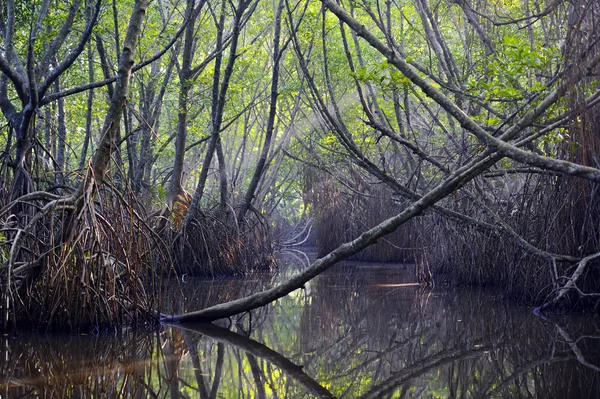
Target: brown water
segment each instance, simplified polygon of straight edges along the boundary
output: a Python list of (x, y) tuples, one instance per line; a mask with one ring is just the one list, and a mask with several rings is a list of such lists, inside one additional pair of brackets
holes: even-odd
[[(600, 398), (600, 322), (597, 317), (562, 317), (544, 321), (533, 315), (532, 309), (515, 305), (503, 300), (501, 295), (479, 290), (432, 289), (415, 286), (410, 266), (348, 263), (337, 266), (300, 290), (272, 305), (218, 326), (163, 327), (159, 333), (125, 332), (121, 338), (82, 336), (28, 336), (4, 337), (0, 347), (0, 397), (81, 398), (79, 397), (206, 398), (300, 398), (323, 397), (359, 398), (522, 397), (557, 398)], [(169, 307), (179, 310), (196, 309), (213, 303), (238, 297), (269, 285), (302, 266), (298, 263), (277, 276), (260, 275), (242, 279), (206, 281), (186, 279), (181, 290), (185, 300), (169, 300)]]

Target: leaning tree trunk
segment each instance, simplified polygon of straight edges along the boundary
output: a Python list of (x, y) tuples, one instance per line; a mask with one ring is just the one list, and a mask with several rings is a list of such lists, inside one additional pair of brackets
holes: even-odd
[(131, 72), (134, 62), (134, 57), (148, 2), (148, 0), (136, 0), (127, 31), (122, 51), (120, 55), (116, 84), (108, 112), (105, 120), (102, 137), (95, 155), (92, 166), (95, 180), (99, 184), (105, 180), (108, 171), (108, 167), (111, 156), (111, 152), (118, 132), (123, 109), (128, 91)]
[(216, 305), (203, 310), (179, 315), (160, 315), (161, 322), (208, 322), (229, 317), (247, 311), (259, 308), (287, 295), (293, 291), (303, 287), (306, 283), (338, 262), (351, 256), (374, 243), (380, 238), (394, 231), (401, 225), (421, 214), (437, 202), (463, 186), (499, 160), (499, 156), (486, 153), (451, 175), (443, 182), (420, 199), (414, 202), (399, 214), (386, 220), (362, 234), (356, 240), (343, 244), (322, 258), (318, 259), (302, 272), (282, 283), (270, 289), (233, 301)]

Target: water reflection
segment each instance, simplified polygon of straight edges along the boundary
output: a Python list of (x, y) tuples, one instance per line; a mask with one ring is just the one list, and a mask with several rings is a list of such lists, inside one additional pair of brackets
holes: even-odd
[(133, 334), (123, 341), (111, 338), (38, 336), (5, 337), (2, 341), (2, 352), (0, 382), (0, 395), (5, 398), (32, 397), (56, 398), (69, 397), (141, 397), (153, 395), (147, 384), (147, 377), (153, 373), (156, 366), (149, 354), (157, 352), (151, 347), (154, 343), (148, 334), (139, 335)]
[[(408, 285), (413, 281), (410, 269), (399, 266), (346, 264), (339, 266), (294, 294), (256, 312), (219, 325), (164, 326), (158, 334), (127, 333), (120, 339), (105, 337), (5, 337), (2, 349), (0, 393), (3, 397), (156, 397), (187, 398), (346, 398), (495, 397), (596, 398), (600, 384), (600, 326), (597, 319), (563, 318), (546, 322), (535, 317), (530, 310), (503, 301), (500, 295), (474, 290), (430, 290)], [(189, 281), (182, 285), (181, 292), (186, 301), (171, 301), (173, 308), (192, 309), (240, 296), (271, 283), (275, 276), (264, 275), (247, 280)]]

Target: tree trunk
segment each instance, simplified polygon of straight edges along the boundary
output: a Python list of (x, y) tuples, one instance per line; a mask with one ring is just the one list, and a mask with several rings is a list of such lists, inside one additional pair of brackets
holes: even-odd
[[(179, 196), (184, 190), (182, 179), (186, 144), (187, 130), (188, 100), (189, 93), (191, 89), (191, 75), (190, 71), (194, 52), (194, 39), (195, 17), (198, 15), (194, 13), (191, 17), (192, 18), (186, 27), (183, 49), (183, 57), (179, 74), (178, 118), (177, 121), (177, 132), (175, 142), (175, 156), (169, 192), (168, 204), (171, 208)], [(194, 1), (188, 0), (186, 14), (190, 15), (194, 5)]]
[(283, 8), (283, 0), (279, 0), (275, 14), (273, 48), (273, 66), (272, 77), (269, 112), (263, 147), (251, 181), (246, 193), (242, 206), (237, 216), (238, 224), (243, 220), (247, 211), (250, 207), (260, 180), (263, 174), (271, 144), (274, 128), (277, 106), (279, 71), (280, 60), (282, 55), (280, 48), (281, 16)]
[[(229, 57), (223, 76), (222, 82), (220, 79), (220, 70), (221, 66), (223, 45), (225, 2), (222, 3), (222, 11), (218, 27), (214, 77), (213, 82), (211, 120), (211, 138), (208, 145), (206, 156), (204, 160), (196, 189), (190, 206), (183, 223), (182, 227), (185, 227), (195, 216), (200, 207), (200, 202), (203, 195), (210, 166), (214, 154), (220, 144), (220, 133), (226, 96), (236, 59), (237, 59), (237, 48), (239, 37), (241, 31), (242, 17), (245, 11), (250, 3), (243, 0), (240, 0), (234, 14), (234, 23), (230, 46)], [(226, 198), (227, 190), (226, 175), (222, 172), (225, 170), (224, 159), (221, 159), (220, 166), (221, 198), (220, 203), (223, 208)], [(217, 156), (222, 158), (222, 154)]]
[(148, 0), (136, 0), (120, 57), (116, 85), (107, 114), (103, 130), (103, 135), (93, 160), (93, 166), (94, 176), (98, 184), (102, 183), (106, 178), (113, 145), (118, 132), (123, 107), (124, 107), (129, 85), (129, 80), (134, 61), (135, 52), (145, 13), (148, 4)]
[[(65, 163), (66, 137), (66, 128), (65, 113), (64, 98), (60, 98), (57, 102), (58, 106), (58, 127), (56, 161), (58, 165), (59, 175), (59, 180), (62, 179), (63, 174), (62, 174), (65, 170)], [(57, 78), (55, 82), (55, 87), (57, 92), (61, 92), (60, 83), (60, 78)]]
[[(91, 138), (92, 130), (92, 113), (94, 101), (94, 89), (89, 89), (87, 98), (86, 121), (86, 131), (81, 153), (79, 165), (79, 169), (83, 169), (86, 161), (89, 144)], [(93, 57), (94, 53), (91, 44), (88, 47), (88, 73), (89, 83), (94, 82), (94, 59)]]

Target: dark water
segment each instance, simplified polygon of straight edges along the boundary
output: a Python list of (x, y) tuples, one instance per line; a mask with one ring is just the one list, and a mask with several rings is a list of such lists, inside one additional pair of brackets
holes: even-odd
[[(531, 309), (505, 302), (500, 294), (473, 290), (430, 289), (411, 285), (414, 279), (410, 266), (349, 263), (337, 266), (300, 290), (270, 306), (218, 326), (163, 327), (159, 333), (125, 332), (122, 338), (82, 336), (73, 337), (31, 336), (4, 337), (0, 347), (0, 396), (57, 398), (74, 397), (211, 398), (300, 398), (323, 397), (360, 398), (436, 398), (449, 397), (482, 398), (487, 397), (600, 398), (600, 322), (597, 317), (562, 317), (544, 321), (533, 315)], [(168, 305), (176, 310), (195, 309), (252, 292), (285, 277), (283, 273), (277, 276), (261, 275), (245, 279), (205, 281), (187, 279), (180, 290), (186, 300), (171, 299)], [(297, 261), (286, 273), (303, 266)]]

